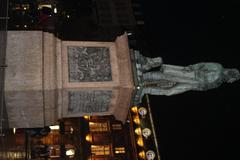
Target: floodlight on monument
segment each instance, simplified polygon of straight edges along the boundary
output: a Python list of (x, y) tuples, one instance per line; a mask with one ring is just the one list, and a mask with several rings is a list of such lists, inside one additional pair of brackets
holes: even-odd
[(145, 151), (142, 151), (138, 153), (138, 155), (141, 159), (145, 159), (146, 155), (145, 156)]
[(140, 125), (140, 120), (138, 116), (134, 116), (133, 120), (135, 124)]
[(138, 137), (137, 140), (137, 144), (141, 147), (145, 146), (144, 145), (143, 138), (142, 137)]
[(131, 109), (131, 110), (133, 113), (137, 113), (138, 111), (138, 107), (137, 106), (133, 106)]
[(143, 107), (142, 107), (138, 109), (138, 113), (144, 118), (147, 113), (147, 109)]
[(151, 150), (149, 150), (146, 152), (146, 156), (147, 160), (154, 160), (154, 159), (156, 156), (155, 152)]
[(142, 136), (142, 131), (140, 127), (139, 127), (135, 129), (135, 133), (140, 136), (141, 134)]
[(147, 139), (150, 135), (151, 136), (152, 133), (150, 129), (148, 128), (144, 128), (142, 131), (142, 133), (143, 137)]

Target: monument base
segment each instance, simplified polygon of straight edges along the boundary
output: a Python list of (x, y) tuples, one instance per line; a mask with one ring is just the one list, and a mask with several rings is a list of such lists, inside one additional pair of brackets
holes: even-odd
[(127, 35), (123, 35), (119, 37), (113, 42), (64, 41), (57, 38), (52, 34), (39, 31), (8, 31), (6, 62), (7, 66), (5, 80), (5, 93), (6, 103), (9, 120), (9, 126), (12, 128), (31, 128), (52, 125), (59, 119), (67, 117), (78, 117), (88, 115), (114, 115), (116, 119), (120, 120), (124, 122), (127, 117), (128, 110), (132, 102), (132, 95), (135, 89), (134, 84), (131, 61), (128, 45)]

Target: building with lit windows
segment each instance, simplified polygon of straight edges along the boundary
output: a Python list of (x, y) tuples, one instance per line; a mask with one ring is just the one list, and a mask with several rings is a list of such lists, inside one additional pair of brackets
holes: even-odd
[(9, 18), (8, 29), (11, 30), (43, 30), (53, 32), (55, 29), (56, 18), (57, 10), (56, 6), (58, 1), (54, 0), (38, 0), (34, 1), (26, 0), (12, 0), (10, 1), (9, 2)]
[[(16, 159), (20, 160), (26, 157), (29, 159), (42, 159), (47, 158), (50, 160), (58, 160), (62, 159), (71, 160), (80, 160), (78, 159), (87, 160), (160, 160), (158, 145), (156, 138), (153, 121), (151, 115), (151, 111), (147, 101), (141, 106), (134, 106), (130, 109), (126, 123), (117, 120), (112, 116), (86, 116), (78, 118), (68, 118), (60, 120), (55, 126), (50, 126), (50, 131), (45, 134), (36, 134), (34, 129), (17, 129), (15, 133), (11, 133), (11, 138), (9, 138), (9, 145), (8, 150), (6, 147), (4, 152), (0, 152), (0, 159), (2, 158)], [(39, 133), (43, 133), (45, 131), (41, 129)]]
[[(49, 157), (52, 159), (59, 159), (64, 156), (70, 159), (99, 160), (133, 160), (144, 159), (148, 160), (147, 155), (149, 154), (153, 154), (154, 159), (158, 159), (158, 153), (154, 129), (150, 119), (149, 112), (148, 108), (136, 106), (131, 108), (129, 113), (127, 122), (124, 124), (120, 121), (115, 120), (114, 116), (85, 116), (81, 118), (68, 118), (62, 120), (64, 128), (56, 128), (51, 131), (48, 136), (41, 138), (42, 143), (48, 145), (51, 151)], [(65, 149), (61, 150), (61, 146), (65, 146)], [(36, 142), (36, 138), (32, 139)], [(35, 145), (32, 143), (32, 147)], [(66, 153), (61, 153), (63, 151)]]
[(43, 128), (17, 129), (9, 130), (7, 136), (0, 138), (0, 159), (9, 160), (23, 160), (27, 159), (40, 160), (48, 159), (49, 160), (60, 160), (64, 159), (69, 160), (80, 160), (78, 159), (87, 160), (160, 160), (158, 143), (156, 137), (154, 126), (151, 114), (151, 110), (149, 105), (147, 97), (145, 102), (139, 106), (133, 106), (129, 111), (127, 121), (123, 123), (117, 120), (112, 116), (86, 116), (78, 118), (68, 118), (60, 120), (53, 126)]
[[(144, 17), (142, 12), (141, 5), (138, 1), (132, 0), (81, 0), (77, 1), (77, 0), (72, 1), (73, 5), (67, 1), (45, 0), (38, 0), (34, 1), (26, 0), (11, 0), (9, 4), (9, 30), (42, 30), (57, 34), (55, 35), (61, 39), (70, 40), (90, 40), (105, 41), (114, 40), (116, 36), (120, 35), (125, 31), (132, 35), (134, 33), (138, 32), (137, 34), (141, 33), (144, 25)], [(129, 43), (133, 44), (134, 39), (130, 37), (132, 41)]]
[[(100, 160), (114, 160), (129, 159), (129, 154), (126, 147), (129, 145), (129, 137), (126, 133), (125, 125), (120, 121), (115, 120), (113, 116), (85, 116), (81, 118), (71, 118), (63, 119), (64, 127), (55, 135), (51, 137), (52, 132), (47, 136), (41, 139), (44, 144), (50, 145), (55, 154), (50, 155), (51, 158), (59, 156), (59, 159), (63, 155), (60, 150), (60, 146), (64, 145), (66, 149), (66, 156), (68, 156), (67, 150), (72, 149), (74, 155), (72, 158), (73, 159)], [(66, 148), (66, 146), (72, 146), (72, 148)], [(55, 141), (55, 143), (51, 142)]]

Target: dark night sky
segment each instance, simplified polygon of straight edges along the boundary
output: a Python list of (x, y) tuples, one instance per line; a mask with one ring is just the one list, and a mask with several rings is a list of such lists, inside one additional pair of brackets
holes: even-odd
[[(165, 63), (179, 65), (187, 65), (203, 61), (206, 62), (212, 61), (221, 63), (224, 67), (235, 67), (240, 69), (239, 55), (240, 51), (239, 45), (240, 29), (240, 1), (235, 0), (215, 1), (193, 1), (165, 0), (159, 1), (156, 0), (152, 1), (143, 1), (146, 26), (145, 38), (153, 56), (161, 56)], [(239, 150), (240, 135), (239, 128), (240, 117), (239, 114), (239, 97), (240, 82), (236, 82), (232, 84), (226, 84), (216, 89), (203, 92), (187, 92), (183, 94), (169, 97), (163, 96), (159, 97), (155, 96), (150, 97), (160, 147), (160, 152), (162, 160), (182, 160), (191, 159), (195, 160), (202, 159), (240, 159)]]

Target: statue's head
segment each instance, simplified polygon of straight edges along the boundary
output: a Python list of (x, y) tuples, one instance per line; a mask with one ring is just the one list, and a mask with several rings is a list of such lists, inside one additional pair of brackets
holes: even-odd
[(224, 73), (223, 71), (224, 75), (224, 78), (227, 83), (232, 83), (240, 79), (240, 74), (238, 70), (236, 69), (224, 69)]

